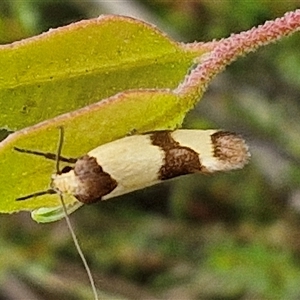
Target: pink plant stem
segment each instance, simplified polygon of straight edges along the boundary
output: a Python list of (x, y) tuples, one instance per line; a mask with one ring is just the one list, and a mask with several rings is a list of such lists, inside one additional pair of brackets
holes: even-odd
[(211, 80), (219, 73), (225, 69), (225, 67), (234, 61), (239, 57), (254, 51), (258, 48), (269, 44), (300, 30), (300, 9), (291, 12), (287, 12), (283, 17), (268, 21), (264, 25), (260, 25), (249, 30), (238, 34), (233, 34), (227, 38), (221, 39), (210, 53), (204, 55), (203, 59), (197, 67), (188, 75), (186, 77), (182, 84), (177, 87), (174, 92), (182, 95), (182, 96), (196, 93), (197, 97), (201, 97)]

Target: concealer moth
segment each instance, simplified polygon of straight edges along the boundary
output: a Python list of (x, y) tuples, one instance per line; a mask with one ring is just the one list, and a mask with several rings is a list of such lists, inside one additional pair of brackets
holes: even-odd
[[(201, 173), (207, 174), (222, 171), (228, 171), (242, 168), (250, 160), (250, 154), (247, 145), (242, 137), (235, 133), (221, 130), (191, 130), (184, 129), (172, 131), (156, 131), (144, 134), (128, 136), (97, 147), (79, 158), (67, 158), (60, 156), (58, 160), (71, 163), (58, 172), (51, 175), (50, 189), (17, 198), (18, 201), (25, 200), (47, 194), (68, 194), (73, 196), (79, 201), (85, 204), (89, 204), (108, 199), (156, 184), (169, 179), (188, 174)], [(14, 147), (16, 151), (43, 156), (48, 159), (56, 160), (58, 155), (22, 149)]]
[[(108, 199), (156, 184), (160, 182), (180, 176), (193, 173), (202, 173), (207, 174), (222, 171), (228, 171), (241, 168), (248, 163), (250, 156), (247, 145), (241, 136), (231, 132), (218, 130), (193, 130), (157, 131), (139, 135), (128, 136), (97, 147), (81, 157), (77, 158), (66, 158), (61, 155), (64, 128), (60, 127), (60, 141), (57, 154), (22, 149), (15, 147), (16, 151), (45, 157), (56, 161), (56, 173), (52, 174), (50, 186), (48, 190), (33, 193), (16, 199), (18, 201), (25, 200), (47, 194), (58, 194), (60, 198), (66, 220), (76, 248), (81, 258), (89, 278), (95, 300), (98, 299), (96, 288), (92, 275), (69, 219), (67, 209), (63, 199), (63, 194), (69, 194), (73, 196), (79, 201), (85, 204), (89, 204)], [(59, 161), (69, 162), (69, 165), (60, 170)]]

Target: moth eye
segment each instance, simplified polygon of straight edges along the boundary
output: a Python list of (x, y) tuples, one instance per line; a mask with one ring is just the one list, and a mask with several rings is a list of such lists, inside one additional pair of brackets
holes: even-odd
[(65, 166), (61, 171), (61, 173), (67, 173), (73, 169), (73, 168), (69, 166)]

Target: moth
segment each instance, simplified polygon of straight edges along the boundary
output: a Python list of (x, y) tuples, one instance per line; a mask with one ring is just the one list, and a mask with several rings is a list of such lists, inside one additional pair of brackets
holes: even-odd
[[(105, 200), (140, 189), (180, 176), (193, 173), (213, 173), (219, 171), (228, 171), (241, 168), (248, 163), (250, 156), (247, 145), (242, 137), (232, 132), (217, 130), (191, 130), (157, 131), (141, 135), (128, 136), (97, 147), (79, 158), (66, 158), (61, 155), (64, 128), (60, 127), (60, 141), (57, 154), (22, 149), (15, 147), (15, 151), (42, 156), (56, 161), (56, 172), (52, 175), (49, 189), (18, 198), (16, 200), (25, 200), (47, 194), (59, 194), (64, 214), (76, 248), (81, 258), (89, 278), (93, 293), (96, 300), (98, 296), (94, 280), (68, 216), (68, 211), (63, 199), (63, 194), (70, 194), (83, 204), (90, 204), (101, 200)], [(70, 163), (61, 170), (59, 168), (59, 161)]]
[(156, 131), (144, 134), (128, 136), (102, 145), (92, 150), (79, 158), (65, 158), (54, 154), (22, 149), (15, 147), (17, 151), (25, 153), (39, 155), (49, 159), (65, 161), (70, 164), (52, 175), (49, 189), (18, 198), (16, 200), (24, 200), (46, 194), (69, 194), (73, 196), (79, 201), (85, 204), (90, 204), (111, 198), (150, 186), (183, 175), (195, 173), (201, 173), (208, 174), (220, 171), (228, 171), (242, 168), (248, 163), (250, 156), (247, 144), (241, 136), (233, 132), (218, 130), (192, 130), (183, 129), (172, 131), (167, 130), (161, 131)]

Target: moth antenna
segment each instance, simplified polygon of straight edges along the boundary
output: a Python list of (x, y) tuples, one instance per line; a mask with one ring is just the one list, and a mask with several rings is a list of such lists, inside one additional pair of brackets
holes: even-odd
[[(43, 152), (36, 151), (32, 150), (24, 149), (16, 147), (14, 147), (14, 151), (15, 150), (22, 153), (33, 154), (33, 155), (42, 156), (47, 159), (56, 161), (57, 159), (57, 155), (53, 153)], [(76, 163), (78, 159), (76, 158), (69, 158), (61, 156), (59, 157), (60, 161), (71, 163)]]
[(81, 259), (88, 276), (91, 286), (94, 295), (94, 299), (97, 300), (99, 299), (98, 296), (93, 276), (90, 269), (85, 257), (75, 233), (69, 217), (65, 203), (61, 194), (59, 194), (60, 199), (63, 209), (65, 217), (66, 222), (70, 232), (76, 249)]
[(59, 174), (60, 172), (59, 166), (60, 160), (62, 149), (64, 138), (64, 129), (61, 125), (59, 128), (59, 132), (60, 132), (58, 145), (56, 157), (56, 173)]
[(54, 194), (58, 193), (56, 191), (52, 189), (48, 189), (48, 190), (37, 192), (21, 197), (14, 199), (17, 201), (21, 201), (26, 200), (30, 198), (36, 197), (48, 194)]
[[(81, 259), (88, 276), (94, 296), (94, 300), (98, 300), (98, 296), (94, 280), (90, 269), (85, 257), (78, 240), (72, 225), (69, 217), (68, 214), (65, 202), (64, 203), (63, 197), (61, 193), (58, 193), (63, 209), (65, 217), (66, 222), (70, 232), (76, 249)], [(58, 175), (60, 172), (59, 166), (61, 155), (64, 137), (64, 129), (63, 127), (59, 127), (60, 133), (58, 146), (57, 150), (56, 161), (56, 171)]]

